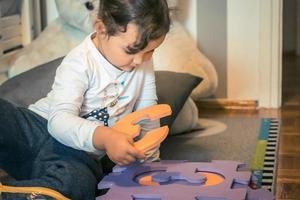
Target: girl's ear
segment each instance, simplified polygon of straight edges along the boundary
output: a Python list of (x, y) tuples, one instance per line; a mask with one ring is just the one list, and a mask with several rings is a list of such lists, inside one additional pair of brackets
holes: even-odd
[(95, 22), (94, 26), (95, 30), (97, 33), (97, 34), (106, 36), (106, 28), (103, 22), (99, 19), (98, 18)]

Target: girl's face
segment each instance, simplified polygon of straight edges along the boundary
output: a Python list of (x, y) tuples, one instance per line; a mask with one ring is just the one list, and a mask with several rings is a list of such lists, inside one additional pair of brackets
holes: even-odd
[(157, 39), (150, 41), (146, 47), (146, 48), (135, 54), (128, 53), (128, 48), (134, 44), (137, 39), (138, 35), (138, 30), (135, 24), (129, 22), (126, 32), (121, 32), (117, 35), (108, 37), (105, 32), (100, 30), (102, 29), (96, 26), (97, 31), (96, 36), (93, 40), (94, 44), (101, 53), (111, 64), (120, 69), (126, 71), (130, 71), (134, 68), (151, 59), (154, 51), (163, 41), (165, 37), (165, 35)]

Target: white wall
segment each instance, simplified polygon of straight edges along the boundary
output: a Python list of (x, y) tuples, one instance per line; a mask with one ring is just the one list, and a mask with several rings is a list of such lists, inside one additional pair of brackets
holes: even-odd
[(212, 62), (215, 66), (218, 74), (219, 84), (218, 90), (215, 94), (216, 98), (226, 98), (230, 100), (259, 100), (259, 95), (258, 86), (259, 80), (259, 64), (260, 20), (259, 16), (260, 4), (260, 0), (221, 0), (198, 0), (198, 7), (197, 19), (198, 29), (198, 47)]
[(219, 98), (227, 98), (227, 0), (218, 1), (220, 0), (198, 0), (198, 11), (197, 15), (198, 33), (198, 48), (211, 60), (215, 67), (218, 75), (218, 83), (219, 83), (215, 96)]
[(259, 18), (259, 7), (260, 5), (259, 0), (227, 0), (227, 44), (228, 48), (227, 55), (227, 75), (228, 79), (227, 94), (227, 99), (242, 100), (258, 100), (259, 66), (259, 33), (260, 29)]

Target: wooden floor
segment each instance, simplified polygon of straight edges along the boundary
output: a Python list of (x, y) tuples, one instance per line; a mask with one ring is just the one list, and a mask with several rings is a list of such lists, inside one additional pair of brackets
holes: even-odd
[(279, 117), (281, 120), (281, 125), (278, 156), (278, 162), (276, 182), (276, 200), (300, 200), (300, 58), (290, 54), (283, 56), (283, 86), (282, 91), (283, 101), (283, 105), (281, 109), (267, 109), (253, 110), (249, 109), (245, 110), (239, 110), (235, 109), (231, 110), (225, 109), (205, 109), (205, 105), (200, 105), (201, 107), (200, 117), (215, 116), (231, 116), (236, 115), (266, 117)]
[(281, 133), (279, 149), (279, 160), (277, 182), (277, 200), (300, 199), (300, 57), (297, 57), (292, 54), (284, 55), (283, 64), (283, 94), (282, 92), (283, 100), (283, 105), (281, 111), (281, 121), (282, 119)]

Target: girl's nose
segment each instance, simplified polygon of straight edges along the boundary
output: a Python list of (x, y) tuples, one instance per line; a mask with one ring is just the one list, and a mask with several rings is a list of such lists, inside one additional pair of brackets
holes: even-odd
[(135, 65), (139, 65), (142, 64), (144, 59), (143, 60), (143, 55), (141, 54), (137, 54), (134, 58), (133, 62)]
[(153, 52), (150, 52), (146, 53), (136, 54), (133, 61), (134, 64), (139, 65), (151, 59), (151, 58), (153, 54)]

